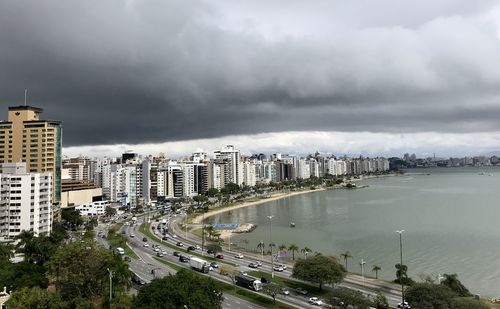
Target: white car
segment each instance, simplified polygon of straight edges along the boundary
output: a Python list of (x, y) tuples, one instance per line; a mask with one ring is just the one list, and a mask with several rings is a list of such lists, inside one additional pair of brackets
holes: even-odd
[(284, 270), (281, 266), (277, 265), (275, 267), (274, 265), (274, 269), (273, 267), (274, 271), (280, 272), (284, 272), (282, 271)]
[(284, 264), (278, 264), (277, 266), (281, 267), (282, 268), (284, 269), (282, 270), (286, 270), (287, 268), (288, 267)]
[(154, 247), (154, 252), (160, 252), (161, 251), (160, 248), (156, 247), (155, 249)]
[(321, 300), (316, 297), (312, 297), (310, 298), (309, 299), (309, 303), (313, 305), (322, 306), (323, 303), (322, 300)]
[(135, 234), (131, 233), (133, 234), (130, 234), (131, 239), (132, 238), (135, 237)]
[(201, 250), (201, 247), (198, 245), (195, 246), (196, 250)]
[(408, 303), (408, 301), (407, 303), (405, 300), (404, 305), (402, 303), (398, 303), (397, 308), (407, 309), (411, 309), (411, 307)]
[(245, 257), (241, 254), (236, 254), (234, 257), (238, 259), (242, 259)]
[(143, 246), (144, 247), (149, 247), (149, 244), (148, 243), (144, 243)]

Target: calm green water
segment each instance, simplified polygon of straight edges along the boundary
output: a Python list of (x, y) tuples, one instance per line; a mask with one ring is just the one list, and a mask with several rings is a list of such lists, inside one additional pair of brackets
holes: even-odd
[[(355, 257), (349, 260), (349, 270), (360, 272), (359, 262), (362, 258), (367, 262), (365, 271), (369, 272), (374, 264), (383, 268), (378, 277), (389, 279), (395, 278), (395, 265), (399, 260), (399, 236), (394, 232), (399, 229), (407, 230), (403, 236), (404, 264), (408, 264), (410, 276), (417, 278), (422, 274), (457, 273), (462, 281), (474, 292), (489, 297), (500, 296), (500, 168), (456, 168), (450, 169), (420, 169), (411, 171), (405, 176), (389, 177), (363, 181), (370, 187), (356, 190), (333, 190), (296, 196), (223, 214), (209, 220), (218, 223), (254, 223), (259, 227), (251, 233), (233, 237), (232, 242), (237, 243), (240, 238), (249, 239), (249, 247), (255, 247), (260, 240), (269, 243), (269, 215), (274, 215), (272, 223), (272, 239), (277, 245), (296, 243), (301, 248), (308, 246), (314, 251), (337, 255), (347, 250)], [(290, 228), (290, 222), (296, 222), (296, 228)], [(484, 171), (485, 175), (478, 175)]]

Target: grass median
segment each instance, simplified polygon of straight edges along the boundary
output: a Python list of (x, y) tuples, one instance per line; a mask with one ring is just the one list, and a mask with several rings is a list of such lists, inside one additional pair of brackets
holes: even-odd
[(302, 282), (291, 279), (285, 278), (278, 276), (274, 276), (274, 278), (268, 273), (260, 271), (251, 271), (247, 274), (259, 278), (265, 278), (269, 281), (277, 284), (291, 289), (302, 288), (306, 290), (315, 296), (323, 296), (327, 295), (329, 291), (325, 289), (320, 290), (319, 287), (315, 286)]
[(108, 231), (107, 240), (110, 245), (114, 248), (120, 247), (124, 249), (126, 255), (134, 259), (139, 259), (139, 258), (135, 253), (129, 246), (126, 241), (126, 236), (118, 233), (119, 229), (121, 228), (121, 224), (116, 224), (118, 225), (113, 225)]

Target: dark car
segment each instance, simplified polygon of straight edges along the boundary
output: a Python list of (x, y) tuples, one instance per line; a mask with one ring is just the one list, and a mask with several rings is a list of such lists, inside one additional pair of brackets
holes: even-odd
[(299, 287), (300, 288), (296, 288), (296, 293), (304, 295), (307, 295), (308, 293), (308, 291), (304, 289)]
[(131, 262), (131, 258), (129, 256), (125, 256), (124, 259), (125, 261), (130, 262)]
[(220, 259), (224, 259), (224, 255), (220, 254), (219, 254), (215, 256), (217, 257), (216, 258)]
[(167, 241), (168, 239), (168, 237), (167, 236), (164, 236), (163, 235), (162, 240)]
[(180, 256), (180, 252), (176, 251), (174, 251), (173, 254), (174, 256), (179, 257)]
[(196, 247), (192, 246), (189, 246), (187, 249), (187, 251), (192, 251), (196, 250)]
[(189, 258), (185, 256), (180, 255), (179, 257), (179, 261), (183, 263), (185, 263), (189, 262)]
[(141, 286), (146, 284), (146, 282), (142, 279), (136, 275), (134, 275), (131, 280), (132, 280), (132, 282), (136, 284), (141, 285)]
[(155, 226), (151, 226), (151, 227), (154, 231), (156, 228)]
[(145, 237), (141, 240), (143, 240), (143, 242), (147, 242), (149, 240)]
[(210, 254), (215, 254), (215, 252), (214, 251), (209, 249), (208, 251), (207, 249), (207, 253)]
[(212, 268), (219, 268), (219, 264), (218, 266), (217, 262), (211, 262), (210, 265)]

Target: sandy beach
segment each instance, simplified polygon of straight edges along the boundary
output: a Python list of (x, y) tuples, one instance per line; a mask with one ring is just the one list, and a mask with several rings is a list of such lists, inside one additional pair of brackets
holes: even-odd
[[(208, 212), (204, 215), (205, 219), (219, 214), (241, 208), (258, 205), (288, 197), (309, 193), (323, 191), (326, 189), (324, 188), (319, 188), (319, 189), (299, 191), (295, 192), (285, 193), (280, 193), (272, 194), (270, 197), (259, 200), (258, 201), (244, 202), (240, 204), (228, 207), (224, 207), (219, 209), (215, 209)], [(192, 220), (192, 224), (200, 224), (203, 218), (203, 215), (199, 215)]]

